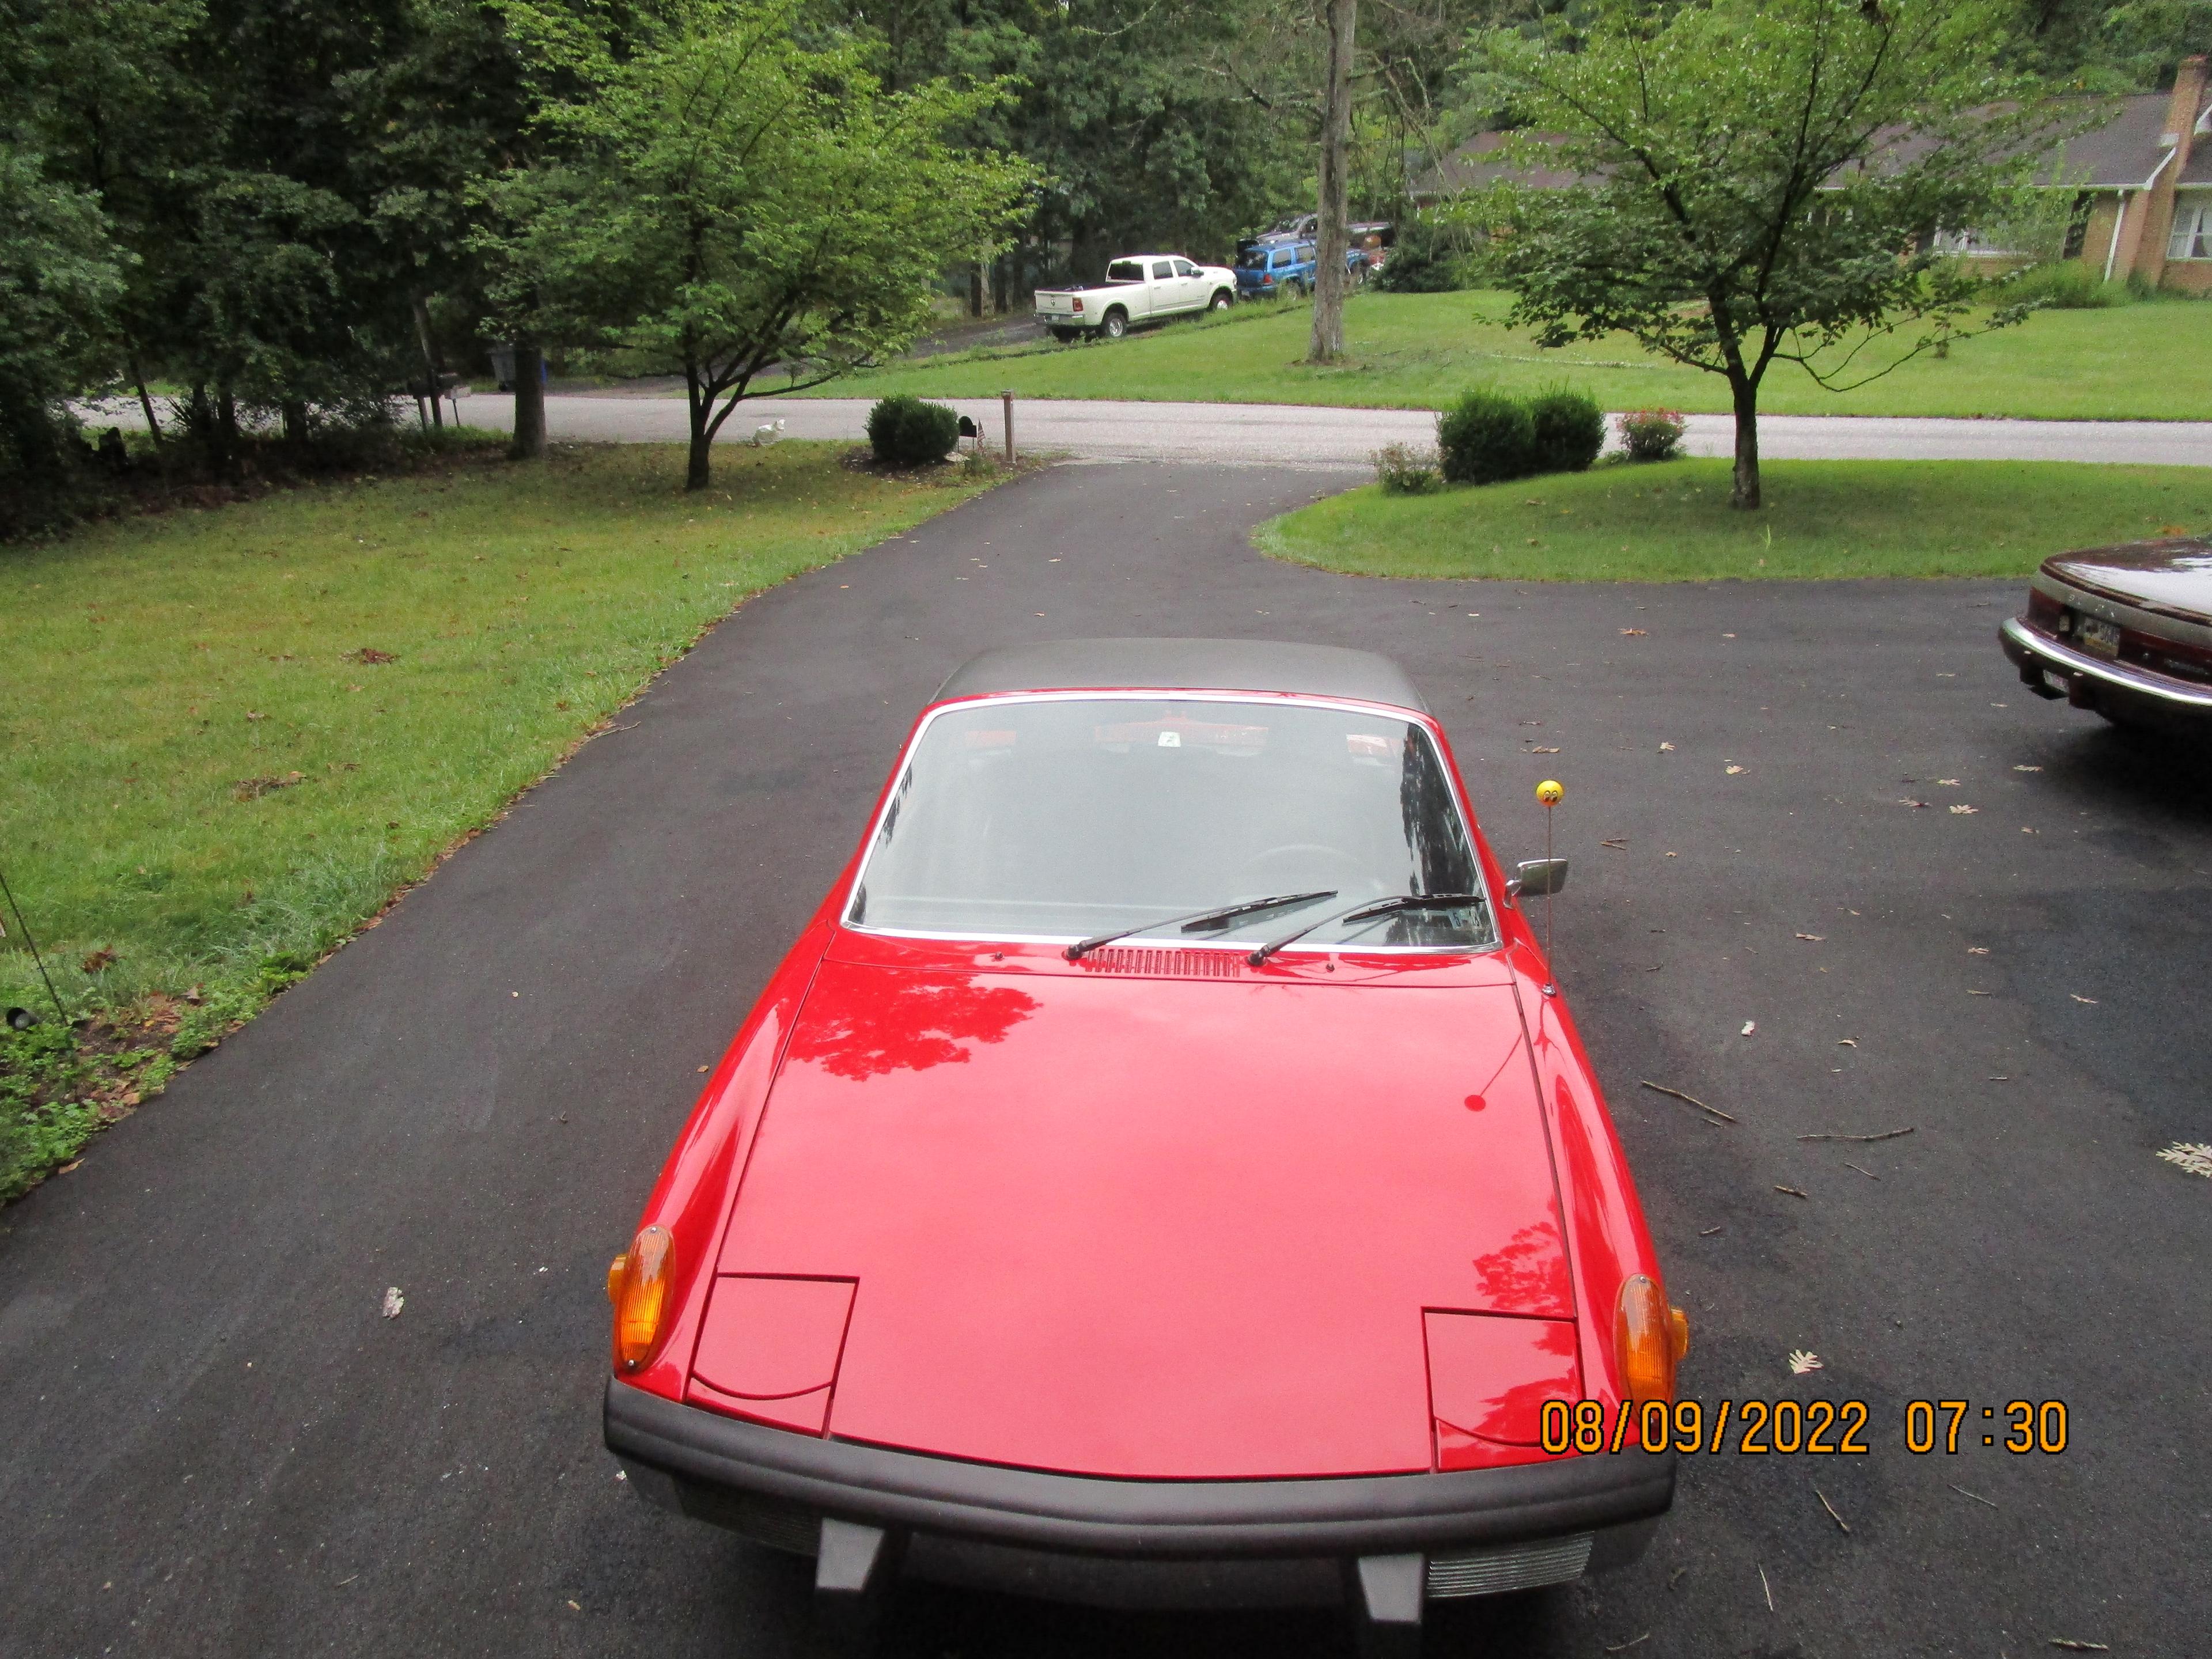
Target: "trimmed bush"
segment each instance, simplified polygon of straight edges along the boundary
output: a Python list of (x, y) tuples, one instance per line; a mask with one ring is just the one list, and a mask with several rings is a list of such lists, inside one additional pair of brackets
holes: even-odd
[(1606, 436), (1606, 416), (1597, 402), (1587, 395), (1565, 387), (1539, 394), (1529, 405), (1533, 428), (1533, 471), (1546, 473), (1588, 471), (1603, 448)]
[(1438, 417), (1437, 434), (1443, 477), (1450, 483), (1485, 483), (1526, 477), (1534, 471), (1534, 424), (1529, 407), (1515, 398), (1487, 390), (1470, 390)]
[(1663, 409), (1648, 409), (1627, 412), (1620, 417), (1620, 427), (1625, 452), (1632, 461), (1662, 461), (1675, 458), (1687, 425), (1681, 414)]
[(1380, 485), (1387, 493), (1416, 495), (1431, 492), (1440, 484), (1439, 457), (1433, 448), (1393, 443), (1374, 451), (1370, 457)]
[(953, 408), (902, 394), (882, 398), (872, 409), (866, 427), (873, 456), (881, 464), (902, 466), (927, 466), (941, 461), (952, 451), (959, 438), (959, 416)]

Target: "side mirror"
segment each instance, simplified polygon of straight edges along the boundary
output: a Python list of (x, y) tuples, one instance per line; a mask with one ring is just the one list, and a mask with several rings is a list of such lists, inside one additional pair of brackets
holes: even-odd
[(1561, 891), (1566, 884), (1570, 861), (1564, 857), (1522, 861), (1516, 867), (1516, 872), (1507, 883), (1509, 896), (1546, 896)]

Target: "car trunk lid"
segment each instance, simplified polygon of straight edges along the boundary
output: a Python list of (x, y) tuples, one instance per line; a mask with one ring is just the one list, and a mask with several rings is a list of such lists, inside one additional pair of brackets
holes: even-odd
[(1125, 1477), (1256, 1478), (1428, 1469), (1433, 1458), (1423, 1330), (1425, 1309), (1569, 1318), (1573, 1303), (1547, 1137), (1512, 988), (922, 970), (828, 960), (808, 996), (750, 1158), (720, 1265), (724, 1273), (830, 1276), (858, 1281), (830, 1413), (830, 1434), (955, 1457)]

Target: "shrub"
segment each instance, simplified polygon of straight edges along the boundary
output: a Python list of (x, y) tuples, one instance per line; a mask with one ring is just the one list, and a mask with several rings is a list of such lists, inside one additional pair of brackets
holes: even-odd
[(1587, 471), (1604, 447), (1607, 429), (1604, 412), (1595, 400), (1581, 392), (1562, 387), (1538, 395), (1529, 404), (1533, 429), (1533, 471), (1544, 473)]
[(2107, 308), (2128, 303), (2130, 295), (2124, 283), (2101, 282), (2080, 263), (2070, 262), (2027, 267), (2002, 280), (1999, 289), (2007, 303), (2039, 302), (2054, 309), (2087, 309)]
[(1380, 485), (1388, 493), (1412, 495), (1425, 494), (1437, 488), (1441, 481), (1439, 456), (1434, 448), (1393, 442), (1373, 452), (1370, 457)]
[(1471, 287), (1464, 249), (1455, 234), (1419, 217), (1401, 224), (1396, 240), (1382, 265), (1370, 277), (1370, 285), (1383, 291), (1413, 293), (1456, 291)]
[(1676, 458), (1687, 423), (1678, 412), (1662, 409), (1646, 409), (1627, 412), (1620, 417), (1620, 423), (1624, 448), (1630, 459), (1637, 461), (1662, 461)]
[(959, 434), (959, 415), (951, 407), (900, 394), (879, 400), (872, 409), (866, 427), (874, 459), (885, 465), (905, 466), (930, 465), (943, 460), (957, 445)]
[(1465, 394), (1438, 417), (1437, 434), (1443, 477), (1450, 483), (1485, 483), (1524, 477), (1534, 471), (1534, 428), (1530, 410), (1519, 400), (1492, 392), (1478, 388)]

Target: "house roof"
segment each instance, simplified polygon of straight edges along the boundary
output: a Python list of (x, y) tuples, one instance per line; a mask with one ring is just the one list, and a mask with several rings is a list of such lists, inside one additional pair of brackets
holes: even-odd
[[(2162, 142), (2170, 94), (2160, 92), (2099, 100), (2111, 110), (2106, 119), (2052, 146), (2047, 167), (2039, 170), (2038, 184), (2094, 190), (2134, 189), (2146, 186), (2167, 151)], [(1563, 134), (1485, 132), (1443, 158), (1416, 177), (1410, 192), (1419, 200), (1479, 190), (1504, 178), (1534, 189), (1561, 189), (1597, 181), (1563, 168), (1511, 168), (1499, 154), (1510, 137), (1524, 137), (1554, 146), (1566, 142)], [(1902, 131), (1879, 147), (1866, 165), (1887, 172), (1917, 159), (1933, 141)], [(2212, 134), (2197, 143), (2177, 183), (2212, 185)], [(2212, 106), (2209, 101), (2198, 112), (2200, 128)]]
[(1247, 640), (1132, 638), (1064, 640), (998, 647), (975, 657), (946, 678), (934, 701), (1006, 692), (1110, 688), (1265, 692), (1343, 698), (1425, 712), (1425, 703), (1402, 669), (1386, 657), (1362, 651), (1320, 645)]
[(1514, 132), (1485, 131), (1426, 166), (1412, 180), (1408, 191), (1415, 200), (1430, 200), (1480, 190), (1501, 180), (1509, 180), (1531, 189), (1563, 189), (1594, 180), (1566, 168), (1517, 168), (1510, 165), (1503, 152), (1509, 140), (1518, 138), (1552, 147), (1566, 143), (1566, 135), (1541, 131)]

